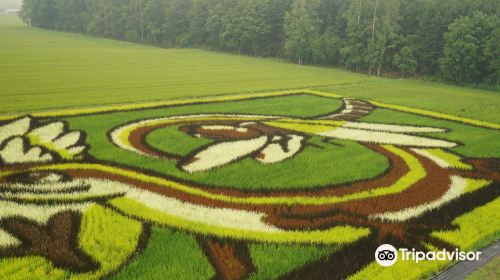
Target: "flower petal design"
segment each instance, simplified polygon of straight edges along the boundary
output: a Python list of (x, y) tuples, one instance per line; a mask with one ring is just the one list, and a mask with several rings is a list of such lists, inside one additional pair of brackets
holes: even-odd
[[(28, 162), (47, 162), (53, 159), (52, 155), (43, 152), (40, 147), (30, 147), (25, 143), (25, 139), (21, 137), (15, 137), (8, 141), (4, 147), (0, 152), (0, 158), (3, 163), (10, 164)], [(25, 153), (25, 146), (29, 147)]]
[(48, 123), (38, 126), (36, 122), (29, 116), (15, 120), (0, 127), (0, 163), (7, 164), (12, 164), (30, 162), (44, 162), (58, 159), (69, 160), (79, 159), (83, 158), (83, 154), (88, 146), (84, 144), (79, 144), (80, 140), (84, 139), (84, 134), (79, 131), (70, 131), (65, 123), (60, 121)]
[(25, 134), (29, 131), (31, 123), (31, 117), (27, 116), (20, 119), (14, 121), (3, 126), (0, 126), (0, 144), (6, 140), (7, 139), (14, 136), (21, 136)]
[(76, 146), (83, 137), (83, 133), (79, 131), (69, 131), (63, 122), (53, 122), (34, 129), (27, 134), (27, 136), (32, 145), (37, 145), (45, 148), (52, 152), (57, 153), (63, 160), (72, 160), (80, 157), (80, 156), (85, 150), (87, 146), (86, 145)]
[(221, 166), (246, 156), (262, 148), (267, 142), (267, 136), (262, 136), (260, 137), (246, 140), (242, 140), (218, 143), (210, 146), (193, 156), (182, 164), (181, 165), (182, 169), (188, 172), (206, 171), (213, 168)]
[(66, 149), (71, 146), (75, 145), (79, 140), (81, 137), (81, 132), (77, 131), (73, 131), (69, 133), (55, 140), (54, 139), (53, 145), (54, 145), (56, 149)]
[(278, 143), (273, 143), (269, 144), (266, 148), (262, 150), (256, 158), (257, 161), (267, 164), (280, 162), (287, 159), (292, 157), (300, 151), (304, 137), (297, 135), (290, 135), (287, 144), (287, 151), (284, 150), (282, 146)]
[(64, 123), (62, 122), (53, 122), (40, 127), (33, 129), (30, 133), (29, 131), (28, 136), (30, 139), (34, 139), (34, 141), (41, 143), (46, 143), (51, 142), (64, 132)]
[(83, 151), (88, 147), (84, 146), (77, 146), (73, 147), (66, 149), (66, 152), (73, 157), (75, 157), (83, 153)]

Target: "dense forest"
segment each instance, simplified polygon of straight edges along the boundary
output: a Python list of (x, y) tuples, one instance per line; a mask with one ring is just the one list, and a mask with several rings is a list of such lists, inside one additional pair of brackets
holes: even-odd
[(392, 75), (426, 77), (436, 77), (455, 84), (499, 87), (500, 78), (500, 1), (496, 0), (24, 0), (20, 17), (31, 26), (76, 32), (165, 47), (194, 47), (259, 56), (283, 58), (300, 64), (316, 64), (342, 67), (373, 75)]

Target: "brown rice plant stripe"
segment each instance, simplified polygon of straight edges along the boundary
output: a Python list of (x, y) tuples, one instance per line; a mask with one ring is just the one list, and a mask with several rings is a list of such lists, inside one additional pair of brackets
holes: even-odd
[(8, 247), (0, 250), (0, 257), (11, 257), (40, 256), (44, 257), (53, 263), (53, 265), (59, 268), (76, 272), (88, 272), (96, 269), (100, 266), (94, 260), (78, 248), (77, 239), (81, 223), (81, 213), (70, 211), (64, 211), (52, 216), (46, 225), (40, 225), (30, 220), (19, 217), (12, 217), (6, 218), (1, 221), (2, 228), (21, 241), (21, 244), (15, 247)]
[(151, 156), (160, 158), (164, 159), (179, 160), (181, 157), (177, 155), (169, 153), (163, 151), (159, 151), (150, 147), (146, 142), (144, 136), (148, 134), (152, 131), (166, 126), (166, 125), (162, 124), (157, 125), (141, 127), (131, 132), (129, 136), (129, 140), (133, 147), (143, 153)]
[[(340, 196), (347, 195), (372, 189), (383, 186), (393, 185), (397, 180), (409, 172), (409, 168), (401, 157), (385, 149), (379, 145), (371, 144), (365, 144), (365, 146), (376, 152), (381, 154), (388, 158), (389, 162), (389, 169), (382, 176), (371, 179), (364, 180), (353, 183), (337, 185), (338, 186), (330, 186), (323, 189), (310, 191), (300, 191), (294, 192), (294, 195), (311, 195), (311, 193), (320, 196)], [(276, 192), (275, 195), (281, 195), (286, 194), (283, 192)]]
[(354, 243), (347, 245), (340, 250), (315, 262), (308, 264), (282, 276), (280, 279), (309, 279), (326, 280), (345, 279), (365, 267), (369, 264), (374, 261), (373, 254), (378, 246), (385, 243), (391, 244), (397, 247), (417, 248), (424, 251), (429, 250), (421, 244), (427, 240), (434, 244), (438, 244), (437, 248), (447, 248), (451, 246), (453, 251), (456, 246), (453, 244), (447, 244), (429, 236), (436, 230), (456, 229), (457, 226), (452, 225), (453, 221), (460, 216), (492, 201), (500, 196), (500, 183), (496, 182), (489, 186), (470, 193), (465, 194), (458, 198), (439, 208), (430, 211), (417, 218), (412, 219), (402, 223), (393, 223), (394, 225), (398, 224), (402, 227), (406, 226), (408, 233), (415, 233), (410, 244), (402, 243), (400, 239), (387, 234), (382, 234), (381, 229), (374, 228), (371, 235), (366, 238)]
[(342, 249), (330, 255), (296, 269), (281, 276), (277, 279), (284, 280), (336, 280), (345, 279), (349, 276), (360, 270), (374, 260), (371, 252), (375, 252), (377, 247), (374, 234), (371, 235), (358, 241), (357, 242), (345, 245)]
[(475, 178), (488, 179), (494, 181), (500, 182), (500, 159), (489, 158), (487, 159), (466, 159), (465, 162), (472, 165), (475, 169), (470, 171), (465, 170), (461, 170), (456, 172), (462, 176)]
[(77, 169), (73, 169), (67, 171), (70, 176), (77, 178), (92, 178), (108, 180), (128, 184), (132, 186), (168, 197), (172, 197), (188, 202), (200, 205), (219, 207), (223, 207), (235, 209), (244, 209), (251, 210), (255, 208), (250, 205), (239, 205), (228, 203), (222, 201), (209, 199), (202, 197), (193, 195), (177, 190), (160, 185), (150, 182), (145, 182), (140, 180), (132, 179), (124, 175), (107, 173), (107, 172), (97, 170)]
[[(250, 139), (260, 135), (259, 131), (251, 129), (244, 133), (236, 133), (230, 130), (222, 132), (207, 130), (197, 125), (189, 125), (190, 121), (184, 121), (186, 120), (172, 123), (143, 126), (133, 130), (129, 135), (128, 140), (133, 147), (143, 153), (151, 156), (169, 160), (179, 160), (183, 157), (167, 152), (158, 150), (150, 146), (146, 141), (146, 136), (153, 131), (158, 129), (176, 125), (182, 123), (183, 125), (180, 129), (181, 131), (194, 137), (195, 135), (203, 133), (208, 138), (219, 140), (230, 139), (230, 140), (241, 139)], [(215, 120), (207, 124), (213, 125), (215, 124), (222, 125), (238, 125), (238, 122), (234, 122), (223, 120)]]
[[(255, 138), (261, 135), (260, 131), (253, 129), (248, 129), (244, 132), (238, 132), (234, 130), (215, 130), (203, 128), (203, 125), (194, 124), (180, 127), (180, 131), (181, 131), (192, 136), (201, 135), (205, 138), (219, 140), (232, 140), (230, 141), (238, 140), (242, 140)], [(224, 122), (216, 124), (220, 125), (238, 126), (239, 122)], [(207, 123), (207, 125), (213, 125), (213, 123)]]
[(358, 213), (366, 215), (391, 211), (396, 211), (420, 205), (439, 199), (449, 188), (451, 183), (450, 176), (451, 172), (447, 169), (442, 168), (427, 158), (419, 156), (407, 149), (405, 151), (413, 154), (420, 161), (426, 172), (425, 178), (417, 182), (412, 186), (402, 192), (390, 195), (374, 197), (365, 201), (358, 200), (337, 205), (340, 210)]
[(309, 190), (270, 191), (241, 191), (230, 189), (212, 187), (204, 186), (203, 189), (210, 192), (218, 194), (222, 194), (239, 197), (260, 197), (264, 196), (268, 197), (285, 196), (339, 196), (351, 194), (376, 188), (378, 187), (391, 185), (408, 172), (409, 170), (403, 159), (397, 155), (392, 153), (378, 145), (368, 144), (366, 146), (378, 153), (381, 153), (389, 159), (389, 170), (380, 177), (364, 180), (353, 183), (337, 185), (325, 186), (317, 189)]
[[(305, 218), (312, 216), (316, 217), (315, 222), (315, 226), (320, 227), (324, 224), (328, 224), (328, 219), (337, 212), (352, 213), (358, 215), (368, 215), (392, 211), (396, 211), (424, 204), (439, 199), (449, 188), (451, 182), (449, 176), (453, 173), (448, 170), (440, 167), (430, 160), (414, 153), (410, 149), (405, 149), (406, 152), (410, 153), (418, 159), (426, 171), (426, 177), (404, 191), (390, 195), (373, 197), (330, 205), (295, 206), (286, 214), (288, 217)], [(317, 217), (324, 217), (322, 220)]]
[[(389, 196), (384, 196), (376, 197), (364, 202), (356, 201), (338, 204), (340, 210), (347, 211), (356, 211), (357, 213), (370, 214), (399, 210), (423, 204), (437, 199), (443, 195), (448, 189), (451, 182), (450, 175), (457, 175), (467, 177), (472, 177), (486, 179), (490, 179), (494, 181), (500, 181), (500, 174), (499, 170), (492, 167), (492, 163), (498, 164), (498, 161), (488, 161), (481, 159), (469, 160), (478, 170), (471, 172), (442, 168), (429, 159), (418, 155), (410, 150), (405, 150), (417, 157), (425, 169), (427, 174), (425, 178), (410, 188), (400, 193)], [(476, 174), (475, 177), (470, 175)]]
[[(374, 151), (387, 157), (390, 162), (390, 169), (380, 177), (365, 180), (353, 183), (339, 185), (327, 186), (312, 190), (300, 190), (278, 191), (243, 191), (232, 189), (208, 186), (201, 186), (192, 182), (188, 182), (190, 185), (197, 186), (208, 192), (238, 197), (258, 197), (265, 196), (269, 197), (290, 195), (288, 196), (322, 196), (345, 195), (367, 190), (382, 186), (390, 185), (397, 181), (401, 177), (409, 171), (402, 158), (390, 152), (378, 145), (372, 144), (366, 144), (366, 146)], [(134, 147), (139, 148), (138, 138), (134, 136), (132, 143)], [(159, 153), (158, 151), (150, 150), (144, 150), (142, 151), (148, 154)], [(144, 135), (145, 130), (140, 133)], [(151, 129), (152, 130), (158, 128), (158, 127)]]
[(235, 280), (245, 279), (256, 270), (252, 262), (250, 252), (248, 247), (248, 243), (241, 241), (236, 241), (228, 239), (222, 240), (210, 237), (211, 236), (204, 236), (198, 235), (197, 240), (216, 272), (214, 279)]
[[(476, 208), (494, 200), (500, 195), (500, 188), (498, 182), (474, 192), (466, 194), (444, 206), (430, 211), (417, 218), (401, 223), (385, 223), (377, 221), (371, 221), (372, 229), (373, 234), (369, 237), (346, 247), (332, 255), (298, 269), (282, 277), (282, 279), (344, 279), (361, 269), (373, 261), (373, 255), (366, 252), (374, 252), (376, 247), (381, 244), (386, 243), (392, 244), (398, 247), (408, 247), (419, 248), (424, 251), (428, 250), (421, 244), (424, 242), (431, 244), (436, 244), (438, 248), (446, 248), (454, 250), (455, 246), (434, 238), (430, 236), (433, 231), (440, 230), (448, 230), (457, 228), (452, 223), (455, 218)], [(352, 224), (359, 224), (361, 220), (352, 216), (347, 217), (338, 217), (340, 222)], [(401, 236), (405, 236), (408, 238), (406, 242), (402, 242)]]
[[(235, 209), (241, 209), (274, 213), (278, 212), (282, 213), (291, 210), (287, 205), (263, 205), (237, 204), (215, 200), (193, 195), (150, 182), (145, 182), (127, 177), (128, 176), (117, 174), (113, 174), (98, 170), (78, 169), (72, 169), (66, 171), (71, 177), (82, 178), (90, 178), (105, 179), (132, 185), (138, 188), (154, 192), (168, 197), (172, 197), (180, 199), (184, 201), (202, 205), (218, 207), (223, 207)], [(330, 195), (342, 195), (371, 189), (392, 184), (409, 170), (401, 158), (376, 145), (369, 146), (375, 150), (380, 152), (389, 157), (392, 164), (391, 170), (381, 177), (352, 184), (337, 186), (333, 186), (328, 189), (305, 191), (275, 192), (270, 193), (266, 192), (243, 192), (228, 190), (218, 192), (219, 189), (202, 187), (205, 190), (210, 190), (211, 192), (244, 197), (253, 196), (260, 197), (264, 196), (283, 195), (325, 196)], [(20, 166), (13, 167), (13, 171), (17, 171), (25, 169), (29, 169), (32, 165)], [(0, 182), (6, 179), (3, 177)]]
[[(197, 121), (195, 124), (188, 124), (196, 122), (184, 121), (179, 121), (175, 123), (161, 124), (140, 127), (132, 131), (127, 139), (133, 147), (143, 153), (151, 156), (171, 160), (186, 160), (186, 157), (182, 157), (174, 154), (158, 150), (148, 144), (146, 140), (147, 135), (154, 130), (182, 123), (183, 125), (179, 130), (195, 138), (198, 135), (202, 135), (206, 138), (218, 141), (229, 141), (249, 139), (255, 138), (262, 135), (275, 133), (279, 135), (283, 135), (294, 132), (285, 129), (269, 127), (257, 124), (248, 125), (245, 132), (237, 132), (233, 130), (212, 130), (203, 128)], [(217, 120), (208, 122), (207, 125), (238, 126), (241, 122), (222, 120)]]
[[(185, 201), (208, 206), (223, 207), (236, 209), (257, 210), (273, 213), (285, 211), (290, 208), (286, 206), (258, 205), (236, 204), (200, 197), (152, 183), (148, 183), (121, 175), (116, 174), (112, 174), (97, 170), (74, 169), (67, 171), (70, 176), (81, 178), (94, 178), (111, 180), (128, 184), (147, 190), (170, 197), (174, 197)], [(407, 172), (408, 168), (402, 159), (397, 156), (378, 146), (373, 145), (373, 148), (383, 153), (391, 159), (392, 167), (390, 171), (382, 177), (366, 181), (359, 182), (351, 185), (333, 186), (329, 189), (305, 191), (275, 192), (270, 193), (266, 192), (248, 192), (248, 193), (230, 190), (222, 192), (217, 192), (218, 189), (212, 189), (203, 187), (204, 190), (209, 190), (213, 192), (242, 197), (255, 196), (259, 197), (264, 196), (293, 195), (318, 196), (343, 195), (371, 189), (392, 184)]]
[[(125, 183), (147, 190), (170, 197), (175, 197), (185, 201), (203, 205), (219, 207), (224, 207), (236, 209), (255, 210), (264, 211), (270, 213), (278, 213), (315, 215), (321, 215), (329, 212), (333, 210), (337, 211), (343, 207), (348, 207), (353, 204), (354, 209), (347, 209), (355, 213), (357, 209), (362, 213), (372, 213), (373, 203), (368, 212), (362, 212), (364, 205), (368, 204), (365, 199), (360, 202), (343, 203), (338, 206), (298, 206), (292, 207), (282, 206), (262, 205), (236, 204), (214, 200), (193, 195), (152, 183), (147, 183), (142, 181), (129, 178), (123, 175), (112, 174), (96, 170), (80, 170), (79, 169), (66, 171), (73, 177), (86, 178), (93, 178), (108, 179), (114, 181)], [(316, 196), (337, 195), (343, 195), (376, 188), (382, 186), (390, 185), (400, 178), (408, 169), (402, 159), (376, 145), (371, 145), (371, 148), (384, 154), (390, 158), (392, 164), (392, 168), (387, 174), (382, 177), (349, 185), (345, 185), (322, 190), (316, 190), (305, 192), (280, 192), (275, 194), (284, 195), (312, 195)], [(239, 195), (243, 194), (246, 196), (251, 195), (260, 196), (271, 195), (268, 193), (243, 193), (231, 191), (226, 193), (233, 195)], [(410, 205), (415, 205), (422, 202), (422, 200), (418, 200)], [(421, 159), (425, 162), (433, 163), (425, 159)], [(386, 208), (391, 203), (385, 203)], [(437, 187), (434, 191), (440, 190)], [(432, 192), (427, 193), (432, 195)]]

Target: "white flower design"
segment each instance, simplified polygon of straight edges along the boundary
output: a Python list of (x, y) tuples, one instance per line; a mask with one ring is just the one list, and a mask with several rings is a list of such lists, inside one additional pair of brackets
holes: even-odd
[(22, 137), (16, 136), (5, 143), (5, 145), (1, 151), (0, 149), (0, 157), (5, 164), (12, 164), (26, 162), (45, 162), (53, 160), (53, 158), (51, 154), (42, 151), (41, 147), (30, 147), (26, 139)]
[(286, 130), (267, 126), (253, 122), (247, 122), (234, 125), (212, 125), (192, 126), (181, 128), (186, 132), (196, 137), (202, 137), (214, 139), (216, 142), (193, 154), (187, 157), (180, 163), (180, 167), (184, 170), (190, 173), (209, 170), (243, 159), (247, 157), (251, 157), (260, 162), (266, 164), (278, 163), (294, 156), (300, 151), (304, 143), (306, 137), (297, 134), (293, 134)]
[(69, 131), (65, 123), (59, 121), (46, 124), (40, 125), (30, 116), (26, 116), (10, 122), (0, 127), (0, 164), (35, 163), (39, 163), (58, 160), (58, 159), (67, 160), (74, 160), (81, 159), (88, 147), (83, 142), (84, 134), (79, 131)]

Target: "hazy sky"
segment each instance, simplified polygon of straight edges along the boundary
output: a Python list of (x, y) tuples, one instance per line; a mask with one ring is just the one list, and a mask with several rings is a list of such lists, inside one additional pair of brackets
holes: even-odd
[(7, 9), (11, 8), (14, 9), (18, 9), (20, 8), (22, 4), (22, 0), (0, 0), (0, 9)]

